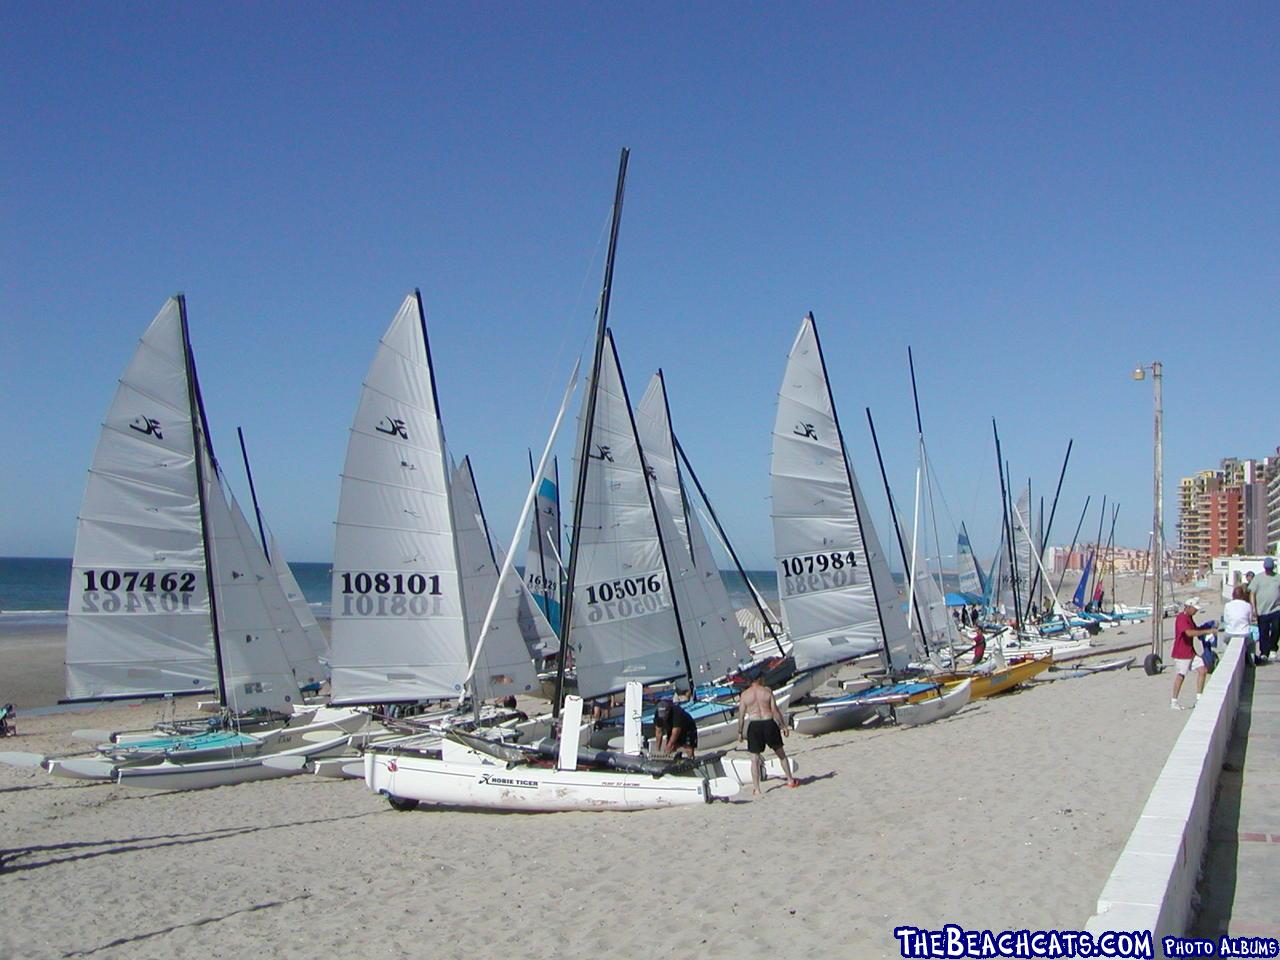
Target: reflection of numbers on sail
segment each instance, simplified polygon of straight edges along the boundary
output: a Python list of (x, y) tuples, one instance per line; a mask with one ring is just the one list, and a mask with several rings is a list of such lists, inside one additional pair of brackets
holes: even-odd
[(358, 595), (344, 595), (342, 599), (342, 613), (343, 617), (362, 618), (413, 618), (418, 619), (440, 616), (442, 608), (441, 598), (427, 595), (416, 595), (410, 596), (392, 595), (360, 594)]
[(191, 608), (191, 593), (164, 592), (159, 594), (110, 591), (86, 591), (81, 594), (81, 606), (79, 612), (83, 614), (106, 613), (142, 614), (188, 612)]
[(782, 579), (783, 588), (782, 592), (783, 596), (793, 596), (845, 587), (854, 581), (854, 571), (847, 566), (840, 569), (829, 569), (821, 573), (797, 575), (784, 575)]
[(437, 596), (442, 594), (439, 575), (410, 574), (379, 572), (343, 572), (341, 576), (341, 591), (344, 596), (355, 595), (365, 596), (370, 594), (403, 596), (404, 595), (420, 596), (426, 594)]
[(588, 623), (598, 623), (602, 621), (617, 621), (649, 614), (666, 608), (667, 604), (664, 597), (657, 592), (652, 592), (632, 598), (626, 596), (614, 601), (589, 602), (587, 615)]

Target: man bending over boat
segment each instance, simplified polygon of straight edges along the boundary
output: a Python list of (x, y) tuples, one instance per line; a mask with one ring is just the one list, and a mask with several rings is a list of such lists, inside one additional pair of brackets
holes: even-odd
[(783, 737), (789, 735), (790, 730), (776, 703), (772, 691), (765, 683), (762, 675), (757, 674), (740, 697), (738, 721), (738, 739), (742, 741), (745, 727), (748, 749), (752, 756), (753, 795), (760, 795), (763, 763), (763, 753), (766, 746), (774, 750), (780, 761), (789, 787), (796, 787), (799, 783), (793, 778), (790, 765), (783, 748)]
[(695, 757), (698, 739), (696, 724), (688, 712), (668, 699), (658, 702), (655, 712), (655, 737), (660, 754), (675, 756), (685, 753), (691, 758)]

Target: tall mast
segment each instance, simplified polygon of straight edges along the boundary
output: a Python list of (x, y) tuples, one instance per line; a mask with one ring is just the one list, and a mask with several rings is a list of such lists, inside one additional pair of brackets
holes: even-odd
[[(870, 408), (868, 406), (866, 413), (881, 476), (889, 506), (892, 523), (906, 572), (908, 576), (912, 576), (912, 569), (908, 559), (904, 541), (897, 517), (894, 499), (891, 492)], [(920, 613), (918, 597), (912, 593), (912, 604), (926, 652), (928, 648), (928, 641), (925, 635), (924, 623)]]
[(571, 528), (571, 550), (564, 594), (561, 603), (562, 626), (560, 655), (558, 659), (555, 692), (552, 708), (553, 718), (558, 718), (563, 697), (564, 675), (570, 644), (573, 610), (573, 596), (579, 550), (578, 545), (581, 525), (590, 447), (596, 403), (596, 393), (603, 352), (624, 194), (629, 148), (621, 150), (604, 275), (597, 313), (596, 339), (578, 458), (579, 468), (576, 480), (573, 518)]
[[(1070, 438), (1058, 480), (1049, 515), (1048, 523), (1042, 525), (1041, 542), (1041, 555), (1042, 559), (1052, 529), (1062, 486), (1073, 445), (1074, 440)], [(1033, 578), (1032, 588), (1034, 592), (1041, 575), (1038, 565)]]
[(888, 635), (884, 620), (881, 600), (876, 589), (875, 578), (871, 570), (869, 552), (866, 545), (864, 521), (859, 507), (857, 493), (849, 462), (835, 402), (831, 394), (830, 380), (814, 316), (811, 311), (806, 315), (813, 329), (828, 396), (831, 402), (832, 416), (840, 446), (841, 455), (859, 529), (859, 537), (862, 542), (863, 554), (866, 559), (868, 577), (875, 605), (886, 669), (892, 670), (892, 658), (888, 643)]
[(1082, 512), (1073, 536), (1071, 544), (1062, 573), (1057, 584), (1057, 591), (1061, 591), (1071, 557), (1074, 553), (1075, 546), (1077, 545), (1079, 532), (1086, 516), (1089, 503), (1091, 497), (1087, 496)]
[(219, 702), (225, 711), (228, 705), (219, 629), (214, 569), (209, 549), (210, 533), (206, 497), (202, 447), (208, 451), (210, 460), (213, 465), (213, 452), (207, 436), (207, 425), (197, 380), (193, 354), (190, 343), (185, 297), (181, 292), (174, 297), (178, 301), (188, 388), (188, 400), (192, 427), (197, 491), (200, 516), (202, 547), (208, 594), (215, 663), (217, 671)]
[(728, 536), (716, 514), (714, 508), (678, 439), (673, 431), (673, 443), (689, 474), (698, 492), (719, 535), (720, 542), (724, 545), (739, 574), (748, 585), (748, 590), (765, 624), (781, 655), (785, 656), (785, 651), (781, 644), (781, 640), (773, 624), (771, 612), (765, 609), (758, 594), (749, 579), (744, 568), (737, 555)]
[(1006, 472), (995, 419), (992, 417), (993, 432), (996, 450), (1006, 544), (1010, 567), (1010, 575), (1015, 607), (1015, 618), (1021, 630), (1022, 622), (1019, 606), (1019, 595), (1017, 587), (1017, 572), (1010, 512), (1009, 493), (1006, 482)]
[(258, 500), (251, 470), (242, 428), (237, 427), (237, 432), (247, 479), (250, 491), (263, 550), (265, 556), (270, 564), (270, 553)]
[(1086, 599), (1087, 604), (1092, 603), (1093, 592), (1096, 585), (1099, 568), (1101, 564), (1102, 534), (1106, 513), (1107, 498), (1104, 493), (1100, 514), (1098, 531), (1094, 549), (1095, 565), (1088, 586), (1088, 595)]

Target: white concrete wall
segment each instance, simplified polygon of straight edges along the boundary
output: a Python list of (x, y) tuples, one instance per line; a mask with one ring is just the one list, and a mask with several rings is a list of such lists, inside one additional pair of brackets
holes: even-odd
[[(1245, 645), (1237, 641), (1221, 651), (1220, 665), (1209, 678), (1203, 696), (1188, 719), (1097, 902), (1096, 913), (1087, 923), (1085, 929), (1094, 932), (1113, 930), (1152, 930), (1157, 948), (1164, 935), (1183, 935), (1188, 924), (1192, 900), (1205, 850), (1218, 779), (1235, 720), (1245, 666)], [(1167, 671), (1158, 682), (1172, 682)], [(1193, 677), (1186, 684), (1194, 689)]]

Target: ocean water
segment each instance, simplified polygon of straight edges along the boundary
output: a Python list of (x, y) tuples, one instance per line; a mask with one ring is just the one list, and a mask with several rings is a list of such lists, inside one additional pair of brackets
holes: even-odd
[[(71, 558), (34, 558), (0, 557), (0, 628), (57, 625), (65, 622), (67, 600), (70, 588)], [(290, 562), (290, 566), (306, 598), (318, 616), (328, 616), (330, 593), (330, 564)], [(736, 572), (722, 571), (722, 576), (736, 607), (751, 605), (751, 595)], [(749, 576), (762, 596), (769, 601), (777, 600), (776, 575), (771, 571), (749, 571)]]

